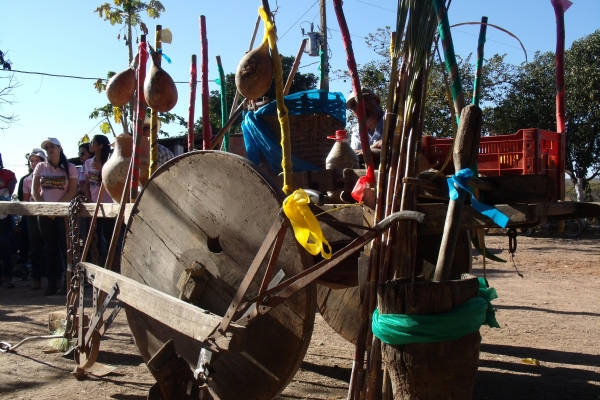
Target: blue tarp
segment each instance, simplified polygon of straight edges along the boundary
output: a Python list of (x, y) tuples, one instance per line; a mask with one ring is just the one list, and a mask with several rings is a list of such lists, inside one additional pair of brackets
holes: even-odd
[[(271, 169), (279, 174), (282, 170), (281, 165), (281, 148), (278, 137), (259, 117), (263, 115), (277, 115), (277, 101), (273, 101), (255, 112), (249, 111), (244, 114), (242, 127), (247, 155), (252, 162), (259, 163), (261, 153), (265, 156)], [(346, 124), (346, 108), (343, 94), (336, 92), (327, 92), (320, 90), (311, 90), (295, 93), (284, 98), (284, 102), (288, 110), (289, 115), (313, 114), (326, 113)], [(292, 155), (293, 172), (308, 171), (322, 169), (311, 163), (300, 159)]]

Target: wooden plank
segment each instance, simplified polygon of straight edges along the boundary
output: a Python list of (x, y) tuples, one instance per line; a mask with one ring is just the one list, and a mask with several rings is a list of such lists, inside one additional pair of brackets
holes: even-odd
[[(189, 337), (199, 341), (204, 342), (221, 322), (222, 318), (209, 312), (171, 296), (165, 294), (160, 291), (137, 282), (129, 278), (90, 263), (84, 262), (80, 264), (86, 271), (86, 277), (91, 280), (94, 286), (105, 292), (109, 292), (115, 283), (119, 286), (119, 291), (117, 297), (120, 301), (133, 308), (150, 316), (156, 320)], [(229, 331), (233, 334), (228, 335), (217, 342), (217, 346), (223, 350), (229, 349), (232, 339), (239, 343), (245, 328), (231, 323)]]
[[(39, 215), (46, 216), (55, 216), (64, 217), (68, 216), (69, 210), (69, 203), (61, 202), (16, 202), (0, 201), (0, 214), (26, 215), (33, 216)], [(116, 218), (119, 208), (119, 203), (101, 203), (98, 215), (99, 218)], [(95, 209), (96, 203), (84, 203), (79, 216), (84, 217), (92, 217)], [(133, 204), (126, 204), (125, 216), (127, 220), (129, 216)]]

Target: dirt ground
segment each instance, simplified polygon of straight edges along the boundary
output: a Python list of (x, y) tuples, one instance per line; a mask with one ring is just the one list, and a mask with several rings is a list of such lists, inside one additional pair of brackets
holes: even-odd
[[(481, 328), (482, 340), (479, 371), (474, 392), (474, 399), (600, 399), (600, 236), (589, 235), (577, 240), (563, 239), (556, 235), (544, 237), (519, 237), (515, 263), (524, 278), (518, 276), (512, 263), (487, 263), (487, 277), (491, 285), (497, 289), (499, 297), (494, 303), (501, 329)], [(103, 377), (92, 376), (79, 382), (70, 375), (75, 363), (57, 353), (47, 353), (47, 341), (29, 342), (13, 353), (0, 354), (0, 399), (144, 399), (153, 380), (137, 351), (123, 312), (102, 341), (98, 362), (116, 367), (113, 372)], [(313, 337), (305, 359), (296, 375), (279, 399), (345, 399), (351, 369), (353, 347), (338, 335), (317, 315)], [(39, 292), (31, 291), (31, 280), (16, 281), (17, 289), (10, 289), (0, 286), (0, 340), (14, 344), (26, 336), (47, 334), (48, 312), (63, 310), (64, 297), (45, 297)], [(501, 258), (509, 260), (508, 239), (498, 232), (487, 237), (487, 246)], [(481, 256), (474, 259), (474, 273), (483, 274)], [(538, 359), (540, 366), (522, 363), (525, 358)]]

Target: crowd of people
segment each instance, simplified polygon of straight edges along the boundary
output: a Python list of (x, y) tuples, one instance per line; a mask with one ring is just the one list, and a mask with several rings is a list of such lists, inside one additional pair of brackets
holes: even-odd
[[(78, 158), (68, 160), (58, 138), (49, 137), (26, 154), (28, 173), (19, 180), (12, 171), (5, 169), (0, 155), (0, 201), (10, 201), (16, 188), (18, 200), (24, 202), (69, 202), (78, 195), (84, 196), (87, 202), (96, 202), (100, 193), (102, 178), (102, 169), (109, 157), (111, 145), (108, 137), (100, 134), (93, 137), (91, 141), (79, 145)], [(17, 216), (0, 214), (0, 257), (1, 267), (0, 288), (14, 288), (13, 274), (24, 280), (30, 275), (33, 282), (31, 286), (32, 290), (42, 290), (42, 277), (46, 277), (48, 281), (43, 295), (64, 294), (66, 289), (66, 282), (63, 278), (67, 259), (67, 242), (65, 217), (44, 216), (22, 216), (16, 225)], [(96, 224), (96, 245), (99, 265), (104, 265), (106, 260), (115, 225), (115, 219), (99, 218)], [(89, 229), (89, 221), (80, 217), (79, 226), (83, 241)], [(103, 190), (101, 203), (110, 203), (115, 202), (107, 192)], [(166, 149), (169, 153), (163, 163), (174, 155)], [(120, 253), (121, 236), (116, 250)]]

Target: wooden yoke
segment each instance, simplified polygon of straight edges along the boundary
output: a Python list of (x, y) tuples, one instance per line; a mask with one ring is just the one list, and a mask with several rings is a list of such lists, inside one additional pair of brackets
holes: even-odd
[[(469, 168), (477, 158), (479, 149), (479, 142), (482, 119), (482, 111), (478, 106), (472, 105), (464, 107), (461, 113), (460, 122), (454, 146), (453, 157), (455, 168), (457, 172), (465, 168)], [(455, 201), (451, 200), (448, 206), (443, 234), (439, 254), (435, 271), (433, 281), (445, 281), (449, 279), (450, 271), (459, 230), (461, 217), (466, 193), (463, 189), (458, 189), (459, 196)]]

